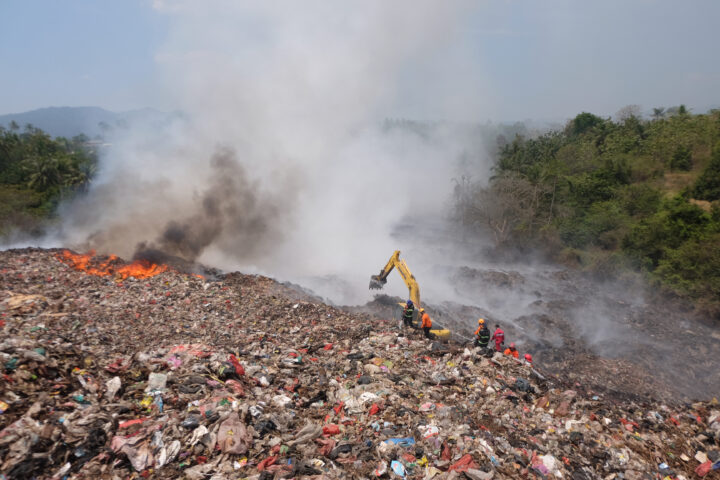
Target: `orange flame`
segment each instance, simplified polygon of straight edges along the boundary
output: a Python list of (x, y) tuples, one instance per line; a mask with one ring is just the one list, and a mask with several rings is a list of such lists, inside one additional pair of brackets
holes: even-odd
[(101, 276), (113, 276), (125, 279), (131, 276), (140, 279), (152, 277), (169, 270), (168, 265), (160, 265), (144, 260), (136, 260), (129, 264), (118, 264), (121, 260), (115, 255), (111, 255), (104, 260), (95, 257), (94, 249), (86, 254), (74, 254), (68, 250), (64, 250), (61, 255), (57, 255), (58, 260), (70, 266), (77, 271), (82, 271), (92, 275)]

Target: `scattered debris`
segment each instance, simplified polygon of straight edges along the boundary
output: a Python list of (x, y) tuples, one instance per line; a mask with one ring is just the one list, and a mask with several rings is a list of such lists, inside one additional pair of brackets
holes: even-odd
[(232, 273), (211, 281), (169, 269), (145, 278), (88, 275), (56, 259), (57, 251), (28, 249), (0, 252), (0, 364), (0, 478), (186, 478), (190, 479), (359, 478), (473, 479), (547, 477), (582, 479), (605, 478), (720, 478), (720, 405), (715, 401), (680, 405), (615, 401), (548, 380), (529, 365), (504, 355), (487, 356), (452, 342), (438, 347), (418, 334), (401, 331), (395, 321), (348, 313), (321, 303), (302, 300), (269, 278)]

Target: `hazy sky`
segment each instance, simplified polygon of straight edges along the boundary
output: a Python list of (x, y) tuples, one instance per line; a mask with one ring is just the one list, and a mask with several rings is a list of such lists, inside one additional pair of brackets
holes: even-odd
[[(609, 0), (587, 1), (562, 0), (472, 1), (466, 15), (454, 22), (451, 36), (407, 65), (398, 74), (400, 86), (394, 101), (379, 115), (425, 119), (449, 118), (482, 120), (563, 119), (585, 110), (609, 116), (626, 104), (640, 104), (646, 112), (657, 106), (684, 104), (698, 112), (720, 105), (720, 64), (717, 60), (717, 47), (720, 43), (720, 0)], [(163, 53), (171, 38), (177, 39), (178, 22), (183, 24), (184, 47), (190, 50), (214, 34), (206, 19), (197, 24), (201, 27), (188, 34), (188, 18), (183, 17), (183, 1), (5, 0), (0, 2), (0, 113), (14, 113), (47, 106), (98, 106), (117, 111), (148, 107), (169, 111), (183, 106), (167, 87), (170, 73), (163, 67)], [(253, 18), (228, 18), (251, 36), (263, 36), (262, 25), (255, 24)], [(454, 76), (467, 70), (467, 83), (458, 90), (457, 79), (448, 79), (444, 71), (449, 61)], [(347, 16), (362, 3), (382, 7), (383, 1), (347, 2)], [(276, 2), (291, 9), (304, 8), (304, 2)], [(210, 17), (216, 1), (201, 2)], [(393, 28), (391, 23), (377, 28)], [(224, 75), (220, 65), (216, 75)]]

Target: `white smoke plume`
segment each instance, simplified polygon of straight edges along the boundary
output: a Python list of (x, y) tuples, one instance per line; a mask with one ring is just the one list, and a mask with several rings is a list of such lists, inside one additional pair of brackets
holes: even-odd
[[(479, 78), (472, 64), (461, 61), (464, 46), (460, 40), (465, 20), (474, 8), (470, 3), (417, 1), (344, 3), (330, 2), (240, 2), (219, 0), (206, 2), (160, 0), (153, 5), (170, 19), (170, 35), (156, 58), (166, 89), (165, 93), (186, 118), (158, 129), (137, 128), (117, 134), (103, 164), (97, 181), (87, 196), (63, 209), (64, 244), (130, 257), (139, 246), (156, 248), (226, 270), (255, 271), (291, 281), (319, 276), (340, 277), (350, 286), (342, 295), (336, 290), (318, 291), (338, 302), (362, 302), (371, 297), (366, 290), (367, 280), (400, 245), (391, 234), (402, 220), (431, 222), (445, 212), (458, 157), (467, 147), (450, 131), (428, 138), (400, 129), (382, 129), (383, 119), (422, 110), (437, 120), (465, 120), (474, 117)], [(402, 283), (389, 293), (406, 294)], [(321, 290), (334, 282), (317, 285)]]

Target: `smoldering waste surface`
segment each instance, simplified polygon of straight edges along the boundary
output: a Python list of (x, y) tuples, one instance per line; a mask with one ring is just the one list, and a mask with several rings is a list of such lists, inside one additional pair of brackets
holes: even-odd
[[(671, 298), (665, 298), (637, 282), (599, 281), (582, 272), (549, 266), (532, 267), (519, 271), (510, 269), (446, 267), (435, 274), (457, 293), (460, 301), (425, 304), (435, 322), (449, 328), (466, 339), (472, 337), (478, 316), (485, 318), (492, 329), (497, 322), (505, 329), (507, 341), (515, 341), (521, 351), (532, 353), (546, 374), (571, 383), (578, 382), (587, 388), (620, 398), (653, 399), (678, 402), (691, 402), (698, 399), (711, 398), (720, 394), (720, 331), (718, 323)], [(398, 316), (397, 298), (377, 295), (372, 303), (349, 309), (355, 312), (371, 312), (381, 316)]]
[(715, 401), (681, 404), (625, 401), (543, 378), (542, 371), (503, 356), (489, 358), (455, 343), (438, 344), (401, 330), (393, 320), (349, 313), (320, 303), (298, 299), (298, 293), (263, 277), (233, 273), (212, 281), (171, 270), (143, 279), (91, 275), (75, 270), (57, 258), (58, 251), (29, 249), (0, 252), (0, 359), (3, 369), (0, 385), (0, 472), (7, 478), (256, 478), (573, 478), (719, 478), (720, 405)]

